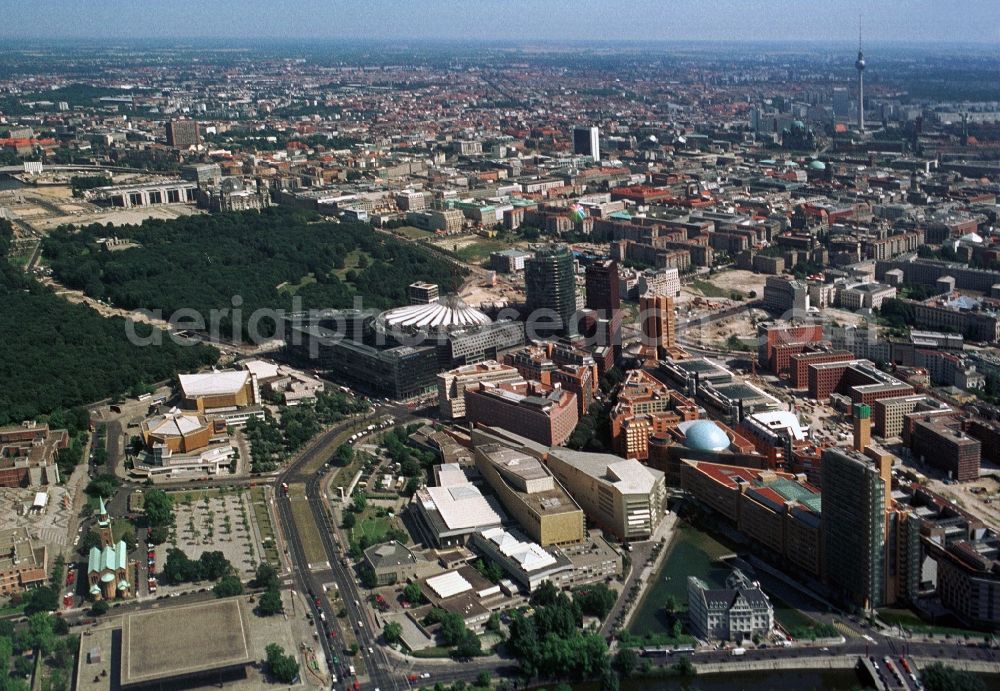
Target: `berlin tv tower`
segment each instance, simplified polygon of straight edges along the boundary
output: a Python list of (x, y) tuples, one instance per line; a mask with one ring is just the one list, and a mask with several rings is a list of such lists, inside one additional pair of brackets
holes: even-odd
[(864, 89), (863, 72), (865, 68), (865, 63), (863, 51), (861, 47), (861, 23), (859, 17), (859, 47), (857, 59), (855, 63), (855, 67), (858, 73), (858, 130), (863, 133), (865, 131), (864, 118)]

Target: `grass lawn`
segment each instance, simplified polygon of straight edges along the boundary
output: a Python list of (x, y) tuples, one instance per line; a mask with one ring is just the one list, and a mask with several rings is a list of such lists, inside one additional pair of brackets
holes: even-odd
[(412, 651), (410, 655), (417, 658), (448, 658), (451, 654), (452, 648), (440, 646), (433, 646), (420, 650)]
[(369, 544), (379, 543), (385, 540), (385, 534), (390, 528), (402, 529), (397, 518), (381, 517), (377, 515), (377, 507), (367, 506), (358, 518), (355, 526), (352, 530), (351, 539), (358, 542), (362, 536), (366, 536)]
[(405, 226), (391, 230), (391, 231), (410, 239), (418, 240), (435, 236), (434, 232), (421, 229), (411, 226)]
[(7, 259), (10, 264), (17, 267), (22, 267), (26, 266), (29, 259), (31, 255), (31, 252), (24, 254), (18, 254), (10, 256)]
[(645, 632), (642, 636), (626, 631), (619, 636), (619, 643), (621, 647), (636, 648), (650, 646), (656, 646), (673, 647), (689, 645), (693, 645), (697, 643), (697, 639), (687, 634), (682, 634), (676, 638), (671, 635), (664, 633)]
[(298, 290), (308, 285), (316, 282), (315, 274), (310, 273), (305, 276), (297, 283), (293, 283), (287, 282), (282, 284), (277, 287), (278, 292), (294, 295)]
[(280, 560), (275, 539), (274, 529), (267, 506), (267, 502), (264, 488), (257, 487), (250, 489), (250, 499), (254, 520), (256, 521), (263, 545), (265, 560), (274, 566), (280, 566)]
[[(489, 239), (481, 239), (466, 245), (455, 251), (456, 256), (461, 260), (468, 263), (478, 263), (487, 258), (493, 252), (511, 248), (511, 244), (504, 241)], [(443, 246), (447, 249), (450, 249), (447, 242)]]
[(307, 562), (311, 564), (320, 564), (328, 561), (328, 557), (308, 499), (305, 495), (303, 484), (301, 496), (297, 496), (293, 489), (296, 485), (291, 485), (289, 493), (290, 497), (290, 504), (295, 525), (299, 538), (301, 539)]
[(900, 625), (906, 629), (915, 633), (955, 636), (968, 636), (980, 638), (984, 638), (991, 635), (989, 633), (973, 630), (929, 624), (921, 619), (916, 613), (905, 609), (883, 609), (878, 611), (878, 618), (889, 625)]
[(23, 603), (18, 605), (8, 605), (0, 608), (0, 617), (3, 617), (23, 613), (25, 605)]
[(714, 298), (729, 298), (732, 293), (737, 293), (745, 296), (741, 291), (735, 290), (728, 290), (717, 286), (707, 281), (696, 279), (691, 283), (691, 287), (700, 291), (705, 297)]
[(343, 269), (337, 269), (333, 272), (342, 280), (344, 280), (348, 271), (353, 269), (357, 269), (360, 257), (364, 255), (370, 266), (371, 262), (371, 256), (366, 252), (358, 250), (352, 250), (345, 258), (345, 264)]
[(390, 527), (388, 519), (372, 516), (361, 518), (352, 531), (352, 539), (359, 540), (363, 535), (367, 537), (370, 544), (378, 543)]
[(774, 611), (774, 616), (777, 622), (787, 631), (807, 629), (811, 629), (816, 627), (818, 622), (774, 595), (769, 593), (768, 596), (771, 601)]

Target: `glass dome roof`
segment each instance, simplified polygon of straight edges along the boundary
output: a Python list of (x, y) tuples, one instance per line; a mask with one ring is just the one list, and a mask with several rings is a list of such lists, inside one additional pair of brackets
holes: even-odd
[(706, 451), (719, 451), (727, 449), (730, 444), (729, 436), (720, 427), (710, 420), (697, 420), (684, 429), (685, 437), (685, 446), (691, 449)]

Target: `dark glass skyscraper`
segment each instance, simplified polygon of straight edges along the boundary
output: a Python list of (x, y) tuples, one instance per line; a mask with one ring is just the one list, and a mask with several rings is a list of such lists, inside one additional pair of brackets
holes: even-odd
[(605, 342), (600, 344), (613, 347), (616, 362), (621, 358), (621, 331), (622, 319), (619, 276), (617, 262), (612, 259), (602, 259), (593, 261), (586, 269), (585, 276), (586, 297), (585, 305), (588, 309), (597, 310), (598, 328)]
[(888, 466), (881, 470), (878, 464), (856, 452), (831, 448), (824, 451), (822, 457), (822, 510), (821, 514), (825, 579), (832, 590), (847, 600), (867, 609), (881, 606), (885, 603), (886, 503), (891, 500), (888, 494)]
[(193, 120), (172, 120), (167, 122), (165, 130), (166, 132), (166, 138), (168, 146), (182, 149), (186, 149), (192, 146), (196, 146), (201, 143), (200, 132), (198, 122)]
[[(532, 313), (544, 309), (556, 313), (543, 320), (547, 325), (558, 319), (558, 323), (549, 328), (539, 328), (535, 331), (541, 336), (552, 335), (544, 332), (558, 333), (565, 335), (576, 335), (578, 328), (575, 316), (577, 309), (574, 270), (574, 258), (569, 248), (561, 244), (556, 244), (538, 250), (533, 257), (525, 261), (525, 277), (526, 299), (529, 322), (532, 317)], [(543, 326), (543, 321), (539, 320), (539, 327)]]

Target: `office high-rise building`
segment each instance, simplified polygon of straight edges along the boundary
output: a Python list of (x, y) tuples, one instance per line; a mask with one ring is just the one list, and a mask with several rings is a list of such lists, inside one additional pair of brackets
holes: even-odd
[[(527, 316), (530, 323), (533, 319), (537, 325), (535, 332), (539, 337), (559, 333), (566, 335), (576, 335), (578, 332), (574, 260), (572, 253), (566, 245), (556, 244), (538, 250), (533, 257), (525, 261), (525, 279)], [(538, 310), (550, 310), (548, 315), (539, 315)]]
[(606, 342), (600, 344), (613, 346), (616, 361), (621, 358), (621, 339), (622, 315), (620, 293), (620, 282), (617, 262), (612, 259), (596, 260), (586, 267), (585, 278), (586, 295), (585, 307), (597, 311), (598, 326)]
[(573, 138), (574, 154), (590, 156), (596, 161), (600, 161), (599, 138), (599, 128), (595, 126), (591, 127), (576, 127), (573, 131)]
[(855, 451), (862, 452), (871, 444), (871, 410), (868, 405), (859, 403), (853, 406), (853, 447)]
[(850, 93), (847, 87), (833, 87), (832, 102), (833, 113), (836, 118), (847, 118), (850, 114)]
[(585, 304), (586, 308), (602, 311), (605, 316), (621, 309), (620, 286), (617, 262), (613, 259), (604, 259), (595, 261), (587, 266), (585, 273), (586, 299)]
[(424, 304), (430, 304), (438, 300), (439, 296), (439, 285), (418, 281), (408, 286), (408, 296), (411, 305)]
[(829, 447), (822, 454), (822, 510), (821, 515), (825, 580), (831, 589), (845, 599), (866, 609), (882, 606), (886, 601), (886, 554), (887, 532), (886, 508), (891, 502), (891, 460), (886, 456), (878, 463), (856, 452)]
[(642, 335), (642, 346), (652, 354), (655, 349), (655, 357), (660, 358), (664, 357), (668, 349), (676, 346), (676, 326), (673, 299), (671, 297), (651, 294), (647, 294), (640, 297), (640, 312)]
[(186, 149), (192, 146), (197, 146), (201, 142), (199, 129), (197, 121), (191, 120), (171, 120), (166, 125), (166, 139), (169, 146), (181, 149)]

